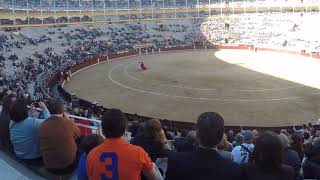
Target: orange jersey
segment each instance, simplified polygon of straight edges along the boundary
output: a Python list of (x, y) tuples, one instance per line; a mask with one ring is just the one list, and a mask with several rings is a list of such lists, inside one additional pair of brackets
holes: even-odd
[(88, 178), (91, 180), (140, 180), (140, 175), (141, 171), (152, 171), (153, 167), (152, 161), (148, 155), (141, 147), (132, 145), (119, 138), (106, 139), (104, 143), (95, 148), (89, 153), (86, 166)]

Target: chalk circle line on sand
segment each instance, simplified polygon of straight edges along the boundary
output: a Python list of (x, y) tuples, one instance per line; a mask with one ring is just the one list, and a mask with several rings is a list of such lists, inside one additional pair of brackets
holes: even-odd
[[(158, 96), (177, 98), (184, 99), (198, 100), (205, 101), (210, 101), (231, 102), (265, 102), (276, 101), (291, 100), (295, 100), (302, 99), (305, 97), (299, 96), (288, 97), (280, 98), (258, 99), (231, 99), (215, 98), (197, 97), (185, 96), (175, 95), (144, 90), (145, 89), (140, 89), (129, 86), (117, 81), (112, 78), (112, 72), (116, 69), (123, 66), (124, 67), (124, 71), (127, 76), (128, 77), (137, 81), (138, 81), (142, 82), (143, 80), (136, 77), (132, 75), (127, 72), (127, 66), (137, 62), (132, 62), (128, 63), (121, 63), (114, 66), (110, 69), (107, 75), (108, 79), (114, 83), (115, 84), (123, 88), (131, 90), (140, 93), (148, 94)], [(270, 89), (248, 89), (232, 90), (235, 91), (276, 91), (292, 89), (302, 87), (304, 86), (293, 86), (291, 87), (284, 88)], [(189, 87), (175, 86), (163, 84), (157, 84), (160, 86), (167, 86), (171, 87), (188, 89), (195, 90), (213, 90), (211, 91), (217, 90), (212, 88), (213, 89), (205, 88), (207, 89)], [(310, 95), (308, 96), (318, 96), (320, 93), (315, 93)]]

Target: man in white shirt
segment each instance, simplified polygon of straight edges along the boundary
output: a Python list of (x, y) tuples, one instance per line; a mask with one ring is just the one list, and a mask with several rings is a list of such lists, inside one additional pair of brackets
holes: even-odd
[(233, 157), (233, 161), (239, 164), (247, 163), (249, 159), (249, 157), (254, 148), (254, 145), (252, 144), (254, 137), (253, 133), (250, 131), (244, 131), (244, 132), (240, 134), (242, 135), (244, 139), (244, 143), (240, 144), (242, 145), (237, 146), (233, 149), (231, 153), (232, 153)]

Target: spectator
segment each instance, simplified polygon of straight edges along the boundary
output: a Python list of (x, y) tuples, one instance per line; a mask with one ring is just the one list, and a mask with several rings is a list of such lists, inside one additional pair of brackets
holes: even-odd
[(235, 137), (235, 141), (233, 143), (232, 141), (232, 146), (235, 147), (241, 145), (243, 142), (243, 135), (242, 137), (241, 133), (237, 133)]
[(233, 143), (235, 141), (234, 132), (231, 130), (229, 130), (227, 134), (227, 138), (228, 142)]
[(252, 163), (250, 163), (244, 166), (244, 175), (243, 179), (248, 180), (288, 180), (294, 180), (294, 172), (293, 168), (282, 164), (282, 158), (283, 151), (282, 146), (280, 140), (275, 133), (270, 132), (266, 132), (257, 137), (255, 147), (252, 153), (252, 160), (251, 158)]
[(103, 132), (106, 138), (105, 142), (92, 150), (89, 154), (87, 160), (87, 172), (89, 179), (95, 180), (102, 179), (136, 180), (140, 179), (140, 172), (148, 179), (152, 179), (153, 180), (157, 178), (157, 173), (154, 168), (151, 160), (147, 153), (140, 147), (133, 145), (129, 144), (122, 139), (124, 135), (127, 124), (127, 120), (124, 114), (120, 110), (116, 109), (112, 109), (105, 113), (102, 118), (102, 126)]
[(308, 149), (310, 147), (312, 140), (310, 133), (307, 129), (305, 132), (304, 130), (303, 137), (304, 138), (303, 145), (303, 149)]
[(192, 151), (196, 149), (198, 145), (196, 135), (196, 131), (192, 130), (188, 132), (186, 136), (185, 140), (182, 144), (178, 145), (178, 149), (177, 147), (176, 150), (178, 152), (188, 152)]
[(10, 139), (10, 135), (9, 126), (11, 119), (9, 112), (12, 106), (12, 105), (16, 99), (16, 96), (14, 95), (8, 95), (3, 98), (3, 107), (0, 116), (0, 142), (2, 147), (7, 150), (11, 152), (13, 152), (13, 148), (12, 143)]
[(303, 164), (303, 169), (304, 179), (320, 179), (320, 139), (319, 137), (315, 138), (314, 138), (311, 146), (306, 152), (305, 154), (306, 158), (305, 162)]
[(218, 114), (213, 112), (207, 112), (200, 115), (197, 122), (197, 136), (199, 140), (199, 148), (192, 152), (174, 153), (169, 155), (168, 164), (168, 168), (166, 174), (166, 180), (176, 180), (180, 179), (187, 180), (199, 180), (214, 179), (233, 180), (240, 179), (240, 167), (236, 164), (230, 160), (225, 159), (218, 154), (216, 149), (222, 138), (224, 131), (224, 121), (222, 117)]
[(222, 139), (220, 143), (218, 144), (217, 148), (217, 152), (224, 158), (231, 160), (233, 160), (233, 157), (232, 154), (227, 150), (231, 148), (232, 150), (232, 146), (228, 143), (226, 135), (224, 134)]
[(302, 179), (301, 178), (300, 174), (301, 162), (298, 153), (289, 146), (289, 142), (288, 137), (284, 134), (280, 133), (279, 136), (279, 138), (281, 142), (283, 149), (283, 164), (285, 164), (294, 168), (296, 180)]
[(280, 134), (283, 134), (287, 136), (289, 135), (287, 130), (285, 129), (281, 129)]
[(234, 148), (231, 153), (232, 153), (234, 162), (239, 163), (237, 164), (247, 163), (249, 159), (249, 157), (254, 148), (254, 146), (252, 143), (254, 139), (254, 136), (252, 132), (248, 130), (246, 132), (245, 130), (242, 134), (244, 141), (245, 142), (235, 147)]
[[(42, 160), (40, 150), (38, 134), (39, 127), (44, 121), (44, 119), (39, 119), (29, 116), (28, 113), (29, 113), (26, 101), (23, 99), (17, 99), (13, 104), (10, 110), (10, 114), (11, 120), (9, 127), (10, 131), (10, 138), (13, 145), (14, 151), (17, 157), (23, 160), (27, 163), (32, 164), (42, 164)], [(50, 114), (46, 106), (43, 102), (39, 102), (39, 106), (42, 110), (44, 118), (49, 118)]]
[(55, 100), (50, 109), (51, 109), (52, 115), (42, 123), (39, 129), (40, 148), (45, 166), (50, 172), (58, 174), (63, 174), (72, 172), (75, 168), (77, 164), (77, 150), (78, 150), (76, 142), (80, 136), (80, 132), (78, 128), (74, 122), (68, 118), (64, 112), (64, 106), (63, 102), (59, 100)]
[(294, 133), (292, 134), (291, 135), (289, 141), (289, 143), (293, 150), (294, 150), (298, 153), (301, 163), (303, 158), (304, 157), (303, 146), (302, 136), (298, 135), (300, 134)]
[(165, 136), (163, 131), (161, 125), (160, 121), (156, 119), (152, 119), (147, 121), (144, 127), (143, 133), (136, 136), (131, 140), (131, 144), (139, 146), (143, 148), (148, 154), (153, 162), (155, 162), (157, 158), (169, 157), (168, 156), (168, 150), (165, 149)]
[(78, 180), (88, 180), (88, 178), (86, 170), (86, 163), (87, 157), (90, 151), (97, 146), (103, 143), (103, 137), (99, 135), (95, 134), (91, 134), (91, 135), (86, 136), (83, 138), (81, 143), (80, 146), (83, 150), (84, 152), (81, 156), (78, 165), (77, 172), (77, 176)]
[(174, 147), (176, 151), (181, 152), (181, 149), (183, 149), (183, 147), (186, 143), (186, 137), (188, 132), (185, 130), (181, 130), (181, 132), (180, 137), (176, 137), (174, 140)]

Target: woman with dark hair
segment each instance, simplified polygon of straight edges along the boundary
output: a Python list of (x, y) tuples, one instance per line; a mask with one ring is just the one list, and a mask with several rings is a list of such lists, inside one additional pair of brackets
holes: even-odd
[(37, 165), (42, 163), (40, 151), (39, 139), (38, 130), (40, 125), (44, 120), (50, 116), (50, 114), (46, 106), (43, 102), (39, 102), (39, 106), (42, 110), (43, 115), (45, 119), (40, 119), (29, 116), (29, 111), (25, 99), (17, 99), (13, 104), (10, 110), (10, 115), (11, 119), (9, 127), (10, 134), (10, 138), (13, 145), (14, 151), (17, 157), (23, 160), (27, 163)]
[(251, 156), (250, 163), (244, 166), (244, 179), (249, 180), (291, 180), (295, 179), (294, 172), (293, 168), (285, 165), (282, 162), (283, 148), (280, 140), (275, 133), (271, 132), (265, 132), (259, 136), (256, 140), (255, 147), (253, 151)]
[(10, 110), (14, 101), (16, 100), (16, 96), (14, 95), (8, 95), (3, 98), (2, 110), (0, 116), (0, 145), (5, 149), (12, 152), (13, 150), (12, 144), (10, 139), (9, 124), (11, 119), (9, 113)]
[(104, 140), (102, 136), (97, 134), (90, 134), (92, 135), (85, 136), (82, 140), (80, 144), (80, 146), (84, 152), (83, 152), (78, 163), (77, 174), (77, 179), (80, 180), (88, 180), (88, 177), (86, 171), (86, 163), (87, 157), (91, 150), (95, 148), (97, 146), (103, 143)]
[(302, 162), (304, 155), (303, 145), (303, 141), (302, 136), (298, 135), (300, 134), (294, 133), (290, 136), (289, 141), (290, 147), (298, 153), (301, 163)]
[(159, 120), (155, 119), (151, 119), (146, 122), (142, 133), (136, 136), (131, 140), (131, 144), (139, 146), (143, 148), (149, 155), (152, 161), (155, 162), (157, 158), (167, 157), (168, 155), (168, 150), (165, 149), (165, 144), (166, 138), (160, 122)]

